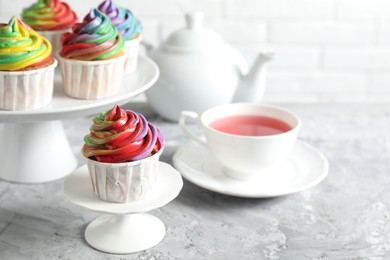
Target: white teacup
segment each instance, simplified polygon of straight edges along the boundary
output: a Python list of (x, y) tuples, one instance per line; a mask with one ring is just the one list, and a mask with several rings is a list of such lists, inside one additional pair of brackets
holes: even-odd
[[(265, 168), (274, 166), (284, 161), (290, 156), (295, 144), (300, 126), (300, 121), (298, 117), (292, 113), (284, 109), (274, 106), (249, 103), (232, 103), (234, 104), (221, 105), (207, 110), (200, 115), (194, 112), (188, 111), (183, 111), (180, 117), (179, 124), (182, 130), (191, 138), (208, 149), (217, 160), (221, 166), (225, 174), (236, 179), (247, 180), (257, 176), (261, 174)], [(196, 122), (198, 127), (202, 129), (205, 135), (205, 139), (195, 134), (186, 123), (188, 119)]]

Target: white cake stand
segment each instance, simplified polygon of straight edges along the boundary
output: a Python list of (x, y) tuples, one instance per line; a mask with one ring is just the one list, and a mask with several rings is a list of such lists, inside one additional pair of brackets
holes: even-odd
[(77, 162), (73, 154), (65, 133), (61, 120), (99, 113), (111, 108), (115, 104), (123, 105), (139, 94), (151, 87), (159, 77), (159, 69), (153, 61), (146, 57), (140, 55), (137, 71), (133, 74), (124, 76), (122, 90), (114, 97), (98, 100), (84, 100), (71, 98), (65, 95), (62, 89), (62, 83), (60, 75), (55, 74), (55, 84), (52, 102), (47, 107), (33, 111), (0, 111), (0, 178), (9, 181), (25, 183), (41, 183), (59, 179), (67, 175), (76, 168)]
[(145, 199), (129, 203), (112, 203), (101, 200), (94, 195), (89, 175), (87, 166), (85, 165), (75, 171), (66, 178), (64, 185), (64, 193), (72, 203), (99, 212), (109, 213), (112, 215), (104, 215), (92, 221), (87, 227), (85, 233), (85, 240), (93, 247), (104, 252), (118, 254), (124, 254), (133, 253), (145, 250), (158, 244), (164, 237), (166, 232), (164, 224), (159, 219), (152, 215), (144, 213), (161, 207), (168, 203), (177, 197), (183, 185), (181, 174), (168, 164), (159, 161), (158, 170), (158, 179), (153, 188)]

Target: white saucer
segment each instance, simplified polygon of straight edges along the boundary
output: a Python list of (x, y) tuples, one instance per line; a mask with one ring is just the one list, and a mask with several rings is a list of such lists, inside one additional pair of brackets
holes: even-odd
[(128, 203), (118, 203), (108, 202), (101, 200), (94, 194), (87, 166), (85, 165), (77, 169), (67, 177), (64, 183), (64, 192), (67, 198), (68, 198), (75, 204), (94, 211), (117, 214), (124, 214), (150, 211), (161, 207), (168, 203), (177, 197), (183, 185), (183, 182), (179, 172), (171, 166), (163, 162), (159, 162), (158, 167), (158, 178), (153, 188), (145, 199)]
[(283, 163), (265, 170), (263, 174), (249, 181), (242, 181), (226, 176), (222, 171), (214, 158), (207, 149), (193, 142), (188, 143), (180, 147), (173, 157), (174, 166), (179, 170), (184, 178), (193, 183), (203, 188), (223, 194), (241, 197), (260, 198), (280, 196), (293, 193), (310, 188), (316, 185), (320, 182), (327, 176), (329, 164), (326, 158), (322, 153), (303, 141), (297, 141), (296, 145), (290, 158)]

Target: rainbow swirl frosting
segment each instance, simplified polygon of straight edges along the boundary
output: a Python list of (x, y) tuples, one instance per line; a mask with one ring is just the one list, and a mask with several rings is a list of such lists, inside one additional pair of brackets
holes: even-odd
[(142, 25), (139, 20), (135, 17), (131, 11), (122, 7), (118, 7), (110, 0), (106, 0), (98, 6), (98, 9), (107, 15), (111, 19), (113, 23), (117, 28), (119, 32), (126, 41), (134, 39), (140, 36), (143, 29)]
[(39, 31), (60, 30), (70, 28), (77, 22), (78, 18), (76, 14), (69, 6), (69, 5), (59, 0), (38, 0), (38, 2), (23, 10), (22, 15), (22, 20), (27, 24)]
[(110, 163), (119, 163), (140, 160), (148, 157), (156, 153), (162, 149), (164, 145), (164, 138), (159, 129), (145, 119), (141, 114), (128, 110), (124, 110), (115, 104), (114, 108), (93, 118), (93, 124), (90, 130), (90, 134), (84, 137), (85, 143), (82, 150), (83, 155), (88, 158), (101, 162)]
[(28, 69), (35, 67), (42, 67), (50, 65), (53, 61), (52, 55), (52, 47), (50, 43), (47, 39), (40, 35), (30, 27), (15, 17), (13, 17), (8, 24), (0, 24), (0, 70), (5, 71), (14, 71)]
[(124, 55), (124, 41), (111, 21), (105, 14), (96, 9), (92, 9), (85, 17), (81, 23), (77, 23), (73, 28), (73, 32), (64, 34), (61, 39), (63, 46), (61, 52), (61, 56), (65, 58), (88, 61), (105, 60), (115, 58)]

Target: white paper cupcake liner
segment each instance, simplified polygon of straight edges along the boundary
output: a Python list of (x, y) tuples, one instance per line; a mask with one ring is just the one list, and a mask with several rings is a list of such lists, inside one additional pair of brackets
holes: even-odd
[(89, 171), (94, 192), (96, 196), (105, 201), (123, 203), (140, 200), (146, 197), (148, 193), (152, 188), (157, 178), (157, 173), (159, 158), (162, 152), (162, 148), (160, 151), (152, 156), (142, 160), (125, 163), (101, 163), (87, 158), (87, 164)]
[(83, 61), (68, 59), (62, 57), (58, 54), (57, 58), (59, 59), (64, 88), (64, 91), (68, 96), (81, 99), (98, 99), (110, 97), (118, 93), (122, 84), (123, 69), (125, 56), (122, 56), (117, 58), (101, 61)]
[(12, 111), (18, 110), (23, 111), (39, 109), (49, 104), (52, 100), (54, 84), (54, 70), (57, 65), (57, 61), (55, 59), (53, 63), (46, 67), (34, 70), (18, 71), (0, 71), (0, 109)]
[(55, 54), (60, 51), (62, 47), (61, 38), (62, 35), (67, 32), (71, 32), (71, 28), (67, 28), (69, 29), (58, 30), (48, 31), (36, 31), (40, 34), (46, 38), (51, 42), (52, 48), (52, 53)]
[(130, 74), (136, 71), (138, 63), (139, 46), (142, 38), (141, 36), (140, 36), (135, 39), (128, 41), (126, 41), (125, 46), (125, 54), (126, 56), (124, 68), (124, 73), (126, 74)]

